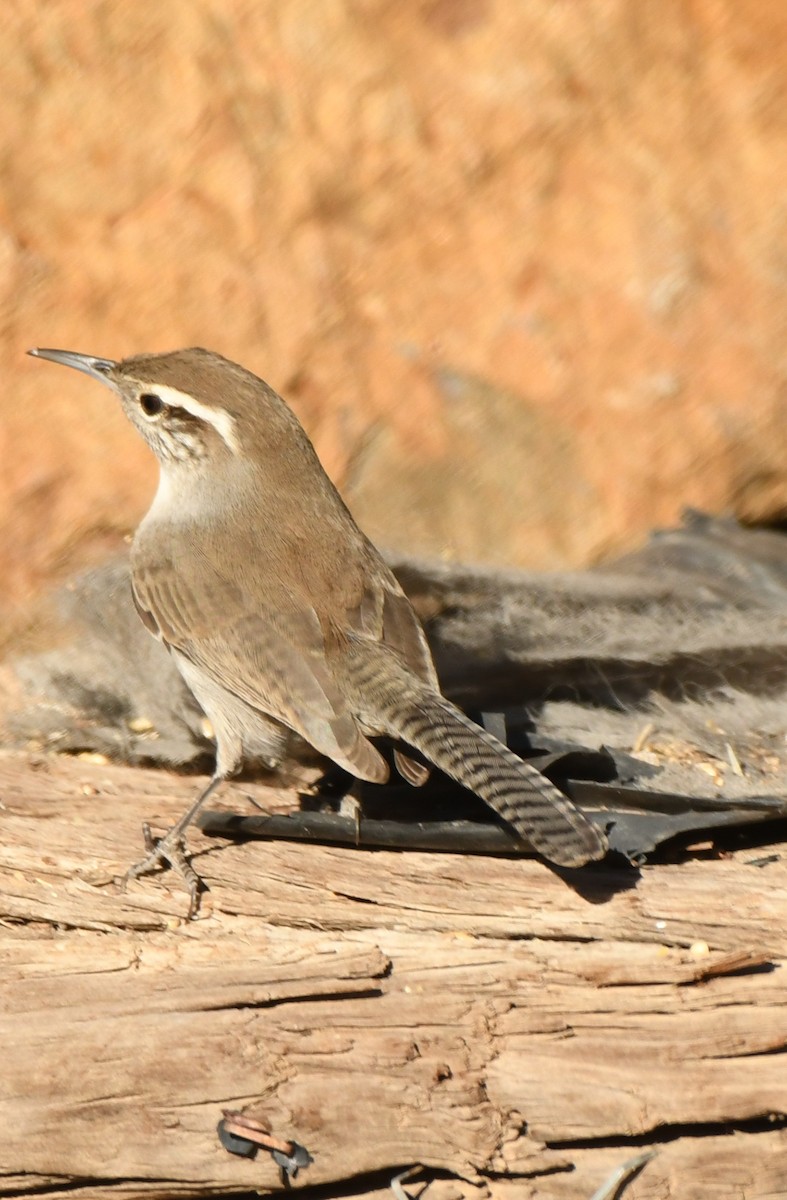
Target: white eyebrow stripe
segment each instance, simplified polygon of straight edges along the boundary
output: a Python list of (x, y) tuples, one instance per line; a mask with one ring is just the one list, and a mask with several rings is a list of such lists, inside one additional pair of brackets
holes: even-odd
[(238, 454), (240, 450), (235, 421), (225, 410), (210, 408), (188, 394), (170, 386), (155, 384), (150, 387), (151, 392), (159, 396), (166, 405), (181, 408), (196, 418), (211, 424), (233, 453)]

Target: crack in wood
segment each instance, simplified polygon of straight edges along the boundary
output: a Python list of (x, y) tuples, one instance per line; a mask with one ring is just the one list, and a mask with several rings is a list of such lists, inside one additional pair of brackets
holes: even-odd
[(295, 993), (262, 1001), (234, 1003), (230, 1005), (222, 1004), (209, 1004), (193, 1008), (194, 1012), (226, 1011), (239, 1012), (270, 1009), (287, 1005), (296, 1005), (309, 1002), (326, 1003), (336, 1003), (348, 1000), (374, 999), (384, 994), (381, 988), (363, 988), (356, 990), (338, 990), (330, 992), (311, 992)]
[(725, 1122), (702, 1122), (664, 1125), (642, 1134), (592, 1138), (579, 1138), (546, 1142), (545, 1146), (550, 1150), (561, 1151), (631, 1148), (667, 1145), (681, 1139), (734, 1138), (737, 1134), (762, 1135), (787, 1129), (787, 1114), (775, 1113), (769, 1116)]

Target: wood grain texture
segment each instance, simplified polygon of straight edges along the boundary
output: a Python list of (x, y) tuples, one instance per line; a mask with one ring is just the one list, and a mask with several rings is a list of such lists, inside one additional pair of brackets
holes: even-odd
[[(233, 846), (190, 835), (198, 867), (211, 887), (198, 922), (183, 922), (187, 897), (168, 874), (133, 883), (123, 896), (112, 881), (137, 854), (142, 819), (164, 828), (194, 793), (197, 780), (85, 761), (8, 755), (0, 758), (0, 1045), (0, 1193), (7, 1195), (155, 1197), (209, 1196), (279, 1189), (278, 1171), (267, 1153), (250, 1162), (223, 1151), (214, 1132), (223, 1108), (241, 1108), (267, 1120), (276, 1135), (300, 1141), (315, 1158), (295, 1183), (381, 1197), (384, 1180), (412, 1162), (451, 1176), (430, 1181), (427, 1198), (587, 1200), (609, 1174), (644, 1146), (659, 1152), (625, 1191), (626, 1200), (773, 1198), (787, 1193), (785, 1047), (787, 1043), (787, 868), (784, 857), (758, 868), (757, 850), (645, 869), (637, 882), (596, 867), (582, 896), (539, 862), (261, 843)], [(223, 804), (243, 810), (248, 794), (269, 807), (293, 805), (294, 796), (240, 783), (223, 793)], [(424, 1185), (416, 1178), (405, 1186), (416, 1196)]]

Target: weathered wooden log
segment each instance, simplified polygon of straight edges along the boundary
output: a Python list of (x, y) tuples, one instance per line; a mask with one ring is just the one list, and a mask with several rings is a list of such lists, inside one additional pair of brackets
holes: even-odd
[[(787, 1194), (787, 980), (787, 868), (784, 845), (645, 868), (639, 878), (603, 866), (590, 870), (581, 895), (539, 861), (385, 852), (272, 843), (225, 844), (191, 833), (198, 868), (210, 886), (198, 921), (185, 923), (186, 896), (170, 873), (132, 883), (124, 895), (113, 881), (137, 855), (142, 819), (164, 828), (195, 791), (195, 779), (85, 760), (11, 755), (0, 758), (0, 1037), (0, 1193), (7, 1196), (198, 1197), (278, 1190), (280, 1173), (267, 1151), (251, 1160), (227, 1154), (215, 1132), (224, 1108), (244, 1110), (265, 1121), (275, 1137), (299, 1142), (314, 1158), (292, 1186), (324, 1185), (323, 1194), (381, 1195), (388, 1179), (409, 1164), (423, 1164), (428, 1200), (462, 1196), (587, 1200), (613, 1169), (644, 1147), (658, 1152), (626, 1189), (626, 1200), (762, 1198)], [(241, 783), (224, 790), (223, 805), (242, 811), (247, 793), (269, 807), (291, 806), (295, 796)]]

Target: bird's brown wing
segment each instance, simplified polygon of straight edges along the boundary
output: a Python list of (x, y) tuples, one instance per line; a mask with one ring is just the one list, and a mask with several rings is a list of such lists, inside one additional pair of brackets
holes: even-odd
[(377, 571), (367, 574), (370, 581), (364, 589), (361, 603), (347, 614), (348, 625), (354, 632), (385, 645), (396, 652), (405, 665), (422, 681), (439, 691), (439, 686), (430, 651), (421, 625), (408, 599), (390, 571), (381, 562)]
[[(421, 680), (439, 692), (439, 684), (425, 634), (411, 605), (394, 576), (380, 561), (374, 570), (367, 572), (367, 579), (372, 581), (364, 588), (360, 605), (347, 611), (347, 622), (352, 631), (373, 642), (383, 643), (387, 648), (394, 651), (401, 662)], [(399, 774), (412, 785), (418, 787), (426, 783), (430, 775), (430, 767), (397, 747), (394, 751), (394, 760)]]
[(347, 707), (327, 663), (322, 629), (314, 608), (279, 595), (273, 610), (263, 613), (254, 608), (242, 588), (204, 558), (200, 561), (200, 593), (186, 585), (183, 572), (171, 561), (156, 561), (147, 556), (134, 562), (133, 583), (135, 603), (146, 626), (226, 689), (256, 710), (276, 718), (300, 734), (312, 746), (360, 778), (381, 783), (389, 776), (386, 762), (364, 735)]

